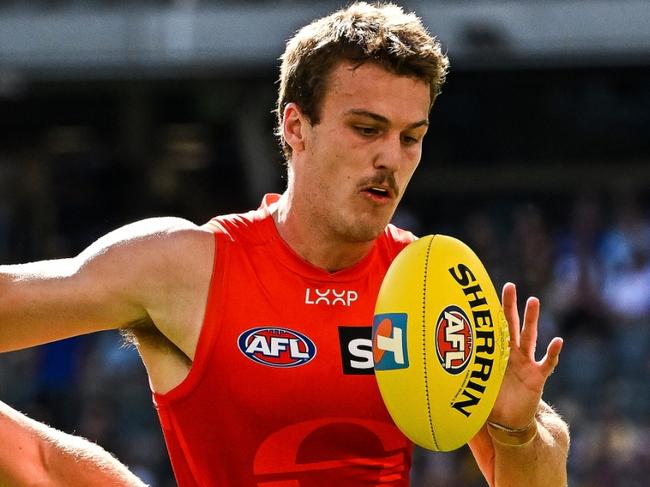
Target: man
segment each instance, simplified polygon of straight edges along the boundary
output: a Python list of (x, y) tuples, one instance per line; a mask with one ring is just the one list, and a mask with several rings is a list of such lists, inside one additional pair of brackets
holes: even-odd
[[(141, 221), (104, 236), (75, 258), (0, 268), (0, 347), (10, 350), (109, 328), (130, 329), (145, 364), (177, 481), (181, 486), (408, 485), (411, 445), (393, 425), (381, 401), (369, 363), (359, 351), (369, 342), (374, 300), (387, 266), (413, 236), (388, 224), (420, 159), (430, 109), (444, 80), (448, 60), (417, 18), (392, 5), (376, 7), (359, 3), (306, 26), (289, 42), (283, 58), (278, 106), (278, 131), (287, 160), (288, 185), (284, 195), (267, 195), (258, 211), (216, 218), (201, 228), (181, 219), (166, 218)], [(562, 342), (554, 338), (543, 361), (534, 361), (539, 302), (528, 300), (521, 334), (514, 285), (505, 285), (502, 298), (512, 337), (510, 361), (502, 389), (486, 427), (469, 444), (490, 486), (565, 486), (568, 428), (540, 398), (544, 384), (556, 365)], [(55, 445), (40, 442), (41, 449), (59, 451), (64, 440)], [(87, 462), (74, 467), (88, 471), (102, 468)], [(76, 485), (72, 476), (64, 485)]]

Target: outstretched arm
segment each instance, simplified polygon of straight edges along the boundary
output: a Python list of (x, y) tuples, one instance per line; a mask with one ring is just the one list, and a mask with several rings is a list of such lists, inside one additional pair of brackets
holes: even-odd
[(524, 323), (521, 329), (516, 302), (516, 290), (514, 284), (509, 283), (504, 286), (502, 300), (510, 334), (510, 356), (502, 387), (488, 422), (469, 444), (480, 468), (491, 487), (563, 487), (567, 485), (567, 474), (566, 467), (569, 445), (569, 434), (568, 427), (555, 411), (541, 400), (544, 384), (557, 365), (563, 342), (558, 337), (552, 340), (543, 359), (538, 362), (535, 357), (540, 302), (535, 298), (528, 298), (524, 315)]
[(186, 353), (191, 352), (188, 342), (189, 331), (185, 328), (179, 329), (175, 319), (186, 295), (205, 293), (206, 289), (196, 289), (199, 283), (208, 282), (209, 278), (201, 275), (203, 281), (196, 277), (198, 264), (204, 263), (193, 256), (207, 255), (212, 251), (213, 239), (209, 233), (184, 220), (171, 218), (154, 218), (127, 225), (102, 237), (76, 257), (18, 265), (0, 266), (0, 352), (14, 350), (82, 334), (109, 329), (155, 325), (163, 334)]
[(57, 487), (80, 487), (92, 485), (99, 485), (109, 487), (146, 487), (141, 481), (122, 464), (101, 447), (82, 438), (66, 434), (31, 419), (0, 401), (0, 485), (7, 487), (26, 487), (30, 486)]

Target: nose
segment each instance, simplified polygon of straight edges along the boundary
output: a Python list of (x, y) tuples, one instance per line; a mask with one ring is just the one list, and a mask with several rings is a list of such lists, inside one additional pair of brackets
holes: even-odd
[(404, 156), (400, 133), (395, 134), (387, 134), (382, 138), (384, 139), (380, 145), (374, 161), (374, 167), (378, 169), (386, 169), (394, 173), (400, 168)]

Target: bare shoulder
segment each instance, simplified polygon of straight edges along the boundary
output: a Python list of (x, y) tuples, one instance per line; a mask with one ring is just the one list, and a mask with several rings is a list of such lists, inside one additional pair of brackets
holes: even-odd
[[(86, 250), (91, 262), (95, 260), (103, 261), (107, 268), (113, 264), (127, 270), (120, 277), (127, 295), (136, 299), (143, 306), (147, 319), (139, 322), (131, 322), (130, 327), (147, 368), (153, 388), (159, 392), (169, 390), (185, 377), (189, 369), (188, 363), (193, 359), (200, 332), (211, 282), (215, 250), (215, 241), (213, 232), (182, 219), (167, 217), (142, 220), (123, 227), (103, 237)], [(104, 252), (107, 256), (96, 258)], [(130, 278), (124, 279), (125, 273)]]
[(163, 307), (167, 308), (176, 301), (172, 297), (185, 289), (190, 292), (205, 291), (210, 279), (214, 254), (214, 238), (211, 232), (185, 219), (173, 217), (160, 217), (141, 220), (121, 227), (98, 239), (77, 257), (79, 267), (99, 267), (99, 271), (111, 274), (121, 281), (125, 290), (129, 290), (128, 295), (137, 297), (151, 315), (155, 310)]
[(189, 269), (196, 266), (203, 267), (213, 258), (214, 242), (212, 233), (185, 219), (172, 217), (160, 217), (141, 220), (121, 227), (101, 237), (75, 258), (77, 268), (95, 267), (112, 274), (117, 269), (122, 277), (130, 276), (133, 283), (141, 287), (146, 283), (149, 277), (155, 278), (159, 285), (168, 279), (176, 279), (175, 271), (181, 271), (185, 268)]
[(118, 250), (126, 246), (133, 250), (141, 249), (150, 252), (167, 252), (172, 250), (183, 251), (199, 250), (212, 242), (212, 234), (207, 230), (185, 219), (174, 217), (158, 217), (156, 218), (149, 218), (125, 225), (100, 238), (78, 256), (82, 261), (113, 248)]
[(160, 358), (158, 353), (152, 360), (151, 350), (160, 348), (167, 340), (191, 359), (197, 342), (212, 275), (215, 247), (214, 233), (187, 220), (173, 217), (162, 217), (142, 220), (124, 226), (102, 237), (77, 257), (81, 260), (80, 266), (98, 267), (92, 274), (110, 274), (114, 281), (111, 286), (128, 299), (133, 299), (142, 307), (146, 317), (144, 321), (132, 322), (128, 325), (138, 337), (143, 358), (159, 366)]

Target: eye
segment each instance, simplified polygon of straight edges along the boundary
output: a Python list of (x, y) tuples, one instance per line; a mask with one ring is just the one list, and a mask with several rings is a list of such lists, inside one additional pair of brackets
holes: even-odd
[(379, 131), (378, 130), (378, 129), (374, 127), (364, 126), (355, 126), (355, 130), (362, 135), (367, 137), (377, 135)]
[(403, 135), (402, 138), (402, 142), (407, 145), (411, 145), (415, 144), (419, 142), (419, 139), (416, 137), (408, 135)]

